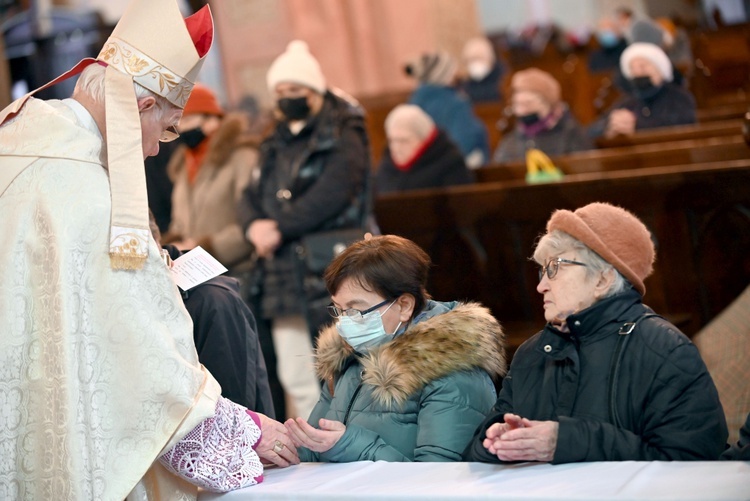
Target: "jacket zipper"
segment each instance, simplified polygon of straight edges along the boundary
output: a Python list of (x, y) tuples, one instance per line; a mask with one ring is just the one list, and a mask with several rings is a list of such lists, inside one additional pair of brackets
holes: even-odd
[(363, 369), (360, 374), (360, 382), (355, 390), (349, 403), (343, 420), (343, 424), (346, 425), (348, 420), (354, 403), (361, 389), (363, 384), (362, 380), (365, 373)]

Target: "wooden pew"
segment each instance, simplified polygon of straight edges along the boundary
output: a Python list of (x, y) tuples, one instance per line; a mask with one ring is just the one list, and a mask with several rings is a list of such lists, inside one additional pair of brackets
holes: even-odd
[(696, 69), (690, 83), (690, 86), (700, 108), (709, 108), (727, 101), (744, 100), (750, 89), (750, 23), (728, 27), (723, 27), (719, 30), (702, 32), (695, 35), (692, 42)]
[(687, 334), (692, 335), (719, 312), (750, 283), (750, 180), (750, 159), (613, 172), (570, 175), (557, 184), (527, 185), (521, 182), (492, 183), (435, 190), (423, 190), (379, 197), (375, 204), (376, 217), (382, 231), (410, 238), (424, 248), (434, 261), (429, 290), (437, 299), (465, 299), (482, 301), (506, 327), (512, 347), (516, 346), (544, 324), (541, 302), (536, 291), (538, 269), (527, 259), (532, 255), (535, 241), (544, 230), (546, 222), (555, 209), (573, 209), (595, 201), (605, 201), (622, 206), (638, 215), (651, 230), (657, 243), (657, 258), (654, 274), (646, 280), (646, 303), (678, 323)]
[(699, 123), (703, 123), (731, 119), (739, 119), (743, 118), (750, 108), (750, 102), (743, 99), (738, 99), (736, 101), (720, 105), (703, 108), (698, 108), (696, 112), (696, 116)]
[(500, 101), (495, 103), (486, 103), (476, 104), (473, 108), (476, 115), (484, 124), (488, 134), (490, 153), (494, 152), (509, 124), (506, 108)]
[(727, 136), (735, 136), (741, 133), (742, 121), (737, 119), (725, 120), (687, 125), (649, 129), (637, 132), (631, 136), (619, 136), (611, 138), (600, 138), (597, 142), (598, 148), (605, 148), (669, 142)]
[[(649, 144), (585, 151), (552, 158), (553, 162), (566, 174), (574, 174), (628, 170), (652, 167), (743, 159), (750, 156), (750, 150), (739, 132), (735, 135), (722, 137), (677, 141), (667, 143)], [(477, 180), (482, 183), (524, 179), (526, 172), (525, 161), (485, 167), (476, 171)]]

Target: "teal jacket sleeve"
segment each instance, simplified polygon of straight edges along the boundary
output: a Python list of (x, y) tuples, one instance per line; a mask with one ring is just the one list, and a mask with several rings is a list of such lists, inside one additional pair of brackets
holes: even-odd
[[(420, 396), (420, 409), (417, 420), (417, 435), (413, 461), (422, 462), (436, 462), (461, 461), (461, 454), (469, 442), (475, 430), (495, 401), (495, 389), (489, 377), (484, 371), (476, 370), (469, 372), (460, 372), (432, 382), (425, 387)], [(349, 462), (367, 460), (375, 461), (380, 460), (396, 462), (403, 462), (412, 460), (384, 441), (377, 432), (354, 425), (350, 425), (338, 443), (328, 451), (320, 454), (323, 461), (338, 462)]]

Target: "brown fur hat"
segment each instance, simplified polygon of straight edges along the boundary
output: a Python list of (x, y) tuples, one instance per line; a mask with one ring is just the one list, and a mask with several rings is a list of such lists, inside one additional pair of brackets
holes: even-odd
[(566, 210), (558, 210), (554, 212), (547, 225), (547, 232), (557, 230), (567, 233), (583, 243), (612, 265), (644, 296), (646, 290), (643, 280), (652, 273), (655, 252), (650, 233), (646, 227), (636, 216), (622, 208), (605, 203), (596, 202), (582, 207), (573, 212)]
[(529, 69), (518, 71), (513, 75), (511, 82), (511, 88), (513, 92), (517, 92), (524, 91), (533, 92), (539, 95), (548, 103), (553, 105), (557, 103), (561, 100), (561, 87), (558, 81), (550, 74), (542, 70), (535, 68), (529, 68)]

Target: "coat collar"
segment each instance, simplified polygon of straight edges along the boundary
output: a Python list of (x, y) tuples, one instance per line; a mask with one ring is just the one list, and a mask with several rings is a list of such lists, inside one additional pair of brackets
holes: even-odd
[(536, 349), (556, 359), (565, 358), (568, 354), (568, 350), (573, 349), (572, 344), (583, 345), (594, 342), (602, 338), (612, 335), (616, 335), (622, 325), (626, 322), (633, 322), (649, 309), (642, 304), (642, 296), (634, 289), (629, 289), (621, 293), (601, 300), (588, 308), (569, 316), (566, 322), (570, 330), (570, 333), (563, 333), (550, 324), (547, 324), (541, 335), (537, 344)]
[[(390, 342), (373, 350), (359, 360), (364, 370), (363, 383), (374, 387), (373, 395), (382, 405), (402, 404), (411, 395), (433, 381), (461, 370), (484, 369), (495, 381), (504, 376), (507, 369), (505, 354), (505, 336), (498, 322), (487, 309), (476, 303), (465, 303), (452, 310), (412, 325), (402, 334)], [(338, 333), (333, 324), (320, 331), (316, 355), (316, 369), (319, 377), (324, 380), (338, 377), (351, 358), (355, 355), (352, 349)]]
[[(209, 143), (208, 150), (203, 162), (204, 166), (210, 166), (216, 169), (219, 169), (228, 164), (228, 160), (238, 147), (246, 145), (249, 146), (255, 146), (249, 137), (245, 135), (245, 118), (237, 114), (230, 114), (223, 119), (221, 125), (212, 136), (208, 139)], [(186, 164), (185, 160), (186, 146), (181, 145), (176, 151), (169, 164), (170, 177), (175, 180)]]

